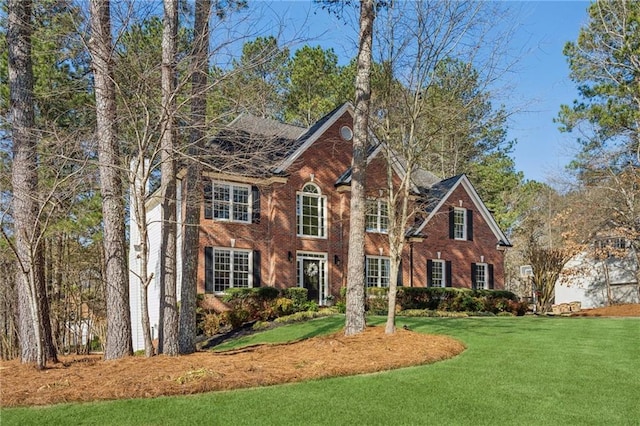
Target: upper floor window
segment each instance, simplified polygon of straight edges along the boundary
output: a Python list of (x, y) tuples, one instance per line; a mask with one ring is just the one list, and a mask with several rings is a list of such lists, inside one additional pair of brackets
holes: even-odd
[(205, 293), (219, 293), (224, 292), (230, 288), (248, 288), (253, 287), (254, 282), (253, 269), (254, 253), (249, 250), (218, 248), (210, 247), (205, 247)]
[(308, 183), (303, 187), (302, 191), (297, 194), (296, 210), (298, 229), (298, 235), (305, 236), (322, 237), (326, 237), (326, 197), (322, 195), (319, 187), (312, 183)]
[(388, 208), (387, 200), (375, 199), (368, 199), (366, 203), (366, 231), (373, 232), (386, 233), (389, 225)]
[(389, 287), (390, 271), (390, 258), (380, 257), (366, 256), (366, 283), (367, 287)]
[(471, 210), (456, 207), (450, 210), (449, 222), (450, 228), (449, 230), (450, 238), (458, 240), (473, 240), (473, 211)]
[(257, 186), (252, 186), (243, 184), (206, 181), (204, 183), (204, 215), (205, 219), (213, 219), (223, 221), (242, 223), (260, 223), (260, 192)]

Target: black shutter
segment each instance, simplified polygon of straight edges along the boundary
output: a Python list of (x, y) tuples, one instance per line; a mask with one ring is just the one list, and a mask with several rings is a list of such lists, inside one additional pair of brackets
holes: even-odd
[(252, 186), (251, 190), (252, 194), (252, 223), (256, 224), (260, 223), (260, 192), (258, 186)]
[(253, 254), (252, 270), (253, 278), (253, 287), (261, 287), (261, 252), (254, 249)]
[(211, 181), (207, 180), (204, 184), (204, 215), (205, 219), (213, 219), (212, 206), (212, 200), (213, 194), (212, 185)]
[(454, 225), (455, 221), (454, 214), (455, 209), (452, 207), (449, 208), (449, 236), (450, 240), (455, 238)]
[(403, 282), (402, 265), (402, 261), (401, 259), (398, 265), (397, 282), (397, 286), (403, 286)]
[(445, 264), (445, 269), (446, 287), (452, 287), (452, 262), (450, 261), (446, 261)]
[(205, 263), (205, 293), (214, 293), (213, 276), (213, 247), (204, 247)]
[(432, 281), (433, 265), (433, 261), (431, 260), (427, 260), (427, 287), (431, 287), (432, 285)]
[(467, 219), (467, 240), (472, 241), (473, 239), (473, 212), (472, 210), (468, 210), (466, 211)]
[(488, 273), (488, 288), (490, 289), (494, 289), (494, 266), (493, 264), (489, 264), (487, 265)]
[(477, 287), (476, 265), (476, 264), (477, 263), (471, 263), (471, 278), (472, 288), (474, 291)]

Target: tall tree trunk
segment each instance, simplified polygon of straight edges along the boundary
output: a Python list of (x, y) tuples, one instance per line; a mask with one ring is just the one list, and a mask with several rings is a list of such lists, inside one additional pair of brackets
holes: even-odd
[(173, 356), (178, 355), (178, 314), (176, 281), (177, 277), (176, 242), (177, 215), (176, 208), (176, 175), (174, 157), (174, 149), (176, 132), (175, 127), (175, 114), (176, 104), (175, 97), (176, 77), (177, 27), (178, 23), (177, 0), (164, 0), (164, 23), (163, 27), (161, 80), (162, 90), (162, 108), (163, 112), (161, 126), (161, 182), (163, 203), (162, 208), (162, 266), (161, 271), (162, 311), (162, 331), (158, 352)]
[(190, 159), (186, 176), (183, 193), (186, 204), (184, 220), (181, 295), (179, 334), (179, 342), (180, 352), (184, 354), (195, 352), (196, 323), (197, 280), (200, 214), (203, 196), (201, 185), (201, 168), (199, 162), (195, 159), (204, 140), (205, 130), (207, 76), (208, 75), (209, 37), (209, 28), (208, 24), (211, 6), (211, 0), (196, 0), (195, 5), (194, 38), (191, 113), (191, 130), (188, 151)]
[(31, 55), (31, 17), (32, 3), (27, 0), (11, 0), (8, 4), (8, 29), (7, 34), (10, 101), (10, 110), (12, 121), (13, 154), (12, 177), (15, 250), (19, 266), (16, 276), (16, 287), (18, 294), (18, 325), (21, 348), (21, 360), (25, 363), (34, 363), (41, 369), (45, 367), (47, 358), (56, 361), (55, 347), (52, 342), (46, 286), (44, 280), (44, 260), (40, 241), (41, 237), (39, 222), (38, 181), (37, 167), (38, 163), (37, 143), (34, 127), (33, 73)]
[(346, 312), (345, 335), (353, 335), (363, 332), (366, 326), (364, 309), (365, 293), (365, 257), (364, 248), (365, 226), (365, 175), (368, 134), (368, 125), (371, 93), (370, 82), (374, 12), (373, 0), (362, 0), (360, 8), (360, 23), (359, 50), (357, 62), (356, 93), (353, 139), (353, 158), (350, 209), (350, 223), (347, 290), (346, 295)]
[(127, 259), (125, 245), (125, 211), (122, 193), (119, 156), (119, 148), (116, 129), (116, 109), (115, 84), (113, 76), (110, 5), (109, 0), (90, 0), (90, 23), (92, 32), (89, 47), (94, 77), (96, 112), (96, 135), (97, 139), (104, 233), (103, 239), (105, 258), (105, 292), (107, 315), (107, 328), (104, 357), (107, 360), (118, 359), (132, 354), (132, 344), (131, 323), (129, 307)]

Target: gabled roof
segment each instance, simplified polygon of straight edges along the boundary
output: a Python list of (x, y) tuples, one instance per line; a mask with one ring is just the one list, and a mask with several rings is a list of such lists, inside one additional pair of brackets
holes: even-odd
[(331, 126), (347, 111), (353, 117), (353, 107), (351, 103), (347, 102), (337, 107), (318, 121), (312, 126), (302, 135), (298, 139), (295, 144), (278, 166), (274, 170), (275, 173), (281, 173), (289, 167), (305, 151)]
[(307, 130), (306, 128), (284, 123), (271, 119), (254, 116), (248, 113), (242, 113), (227, 126), (227, 128), (241, 130), (251, 134), (261, 135), (271, 137), (281, 138), (291, 140), (296, 140)]
[(502, 246), (511, 247), (511, 244), (479, 196), (477, 192), (465, 174), (461, 174), (438, 182), (432, 185), (427, 192), (427, 202), (426, 211), (428, 215), (421, 225), (415, 230), (415, 234), (419, 234), (427, 224), (443, 206), (452, 193), (461, 185), (470, 197), (474, 205), (490, 228), (498, 241), (498, 245)]
[(208, 143), (206, 155), (209, 159), (208, 163), (218, 171), (246, 177), (262, 177), (280, 175), (333, 124), (346, 112), (353, 115), (353, 108), (349, 102), (337, 107), (322, 118), (311, 127), (305, 128), (283, 123), (271, 119), (257, 117), (244, 112), (224, 128)]

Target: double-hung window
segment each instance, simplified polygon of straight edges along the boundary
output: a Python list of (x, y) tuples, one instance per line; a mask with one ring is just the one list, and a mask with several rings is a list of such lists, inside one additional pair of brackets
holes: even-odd
[(472, 289), (494, 289), (494, 281), (493, 264), (481, 263), (472, 263), (472, 267), (471, 271), (472, 275)]
[(366, 231), (371, 232), (386, 233), (389, 225), (388, 206), (386, 200), (376, 199), (368, 199), (366, 202)]
[(433, 260), (431, 266), (430, 276), (431, 280), (430, 282), (432, 287), (445, 287), (445, 282), (446, 284), (445, 277), (445, 262), (442, 260)]
[(389, 287), (390, 269), (390, 258), (380, 257), (366, 256), (366, 283), (367, 287)]
[(456, 207), (451, 209), (449, 213), (450, 237), (451, 239), (460, 240), (473, 240), (473, 211), (471, 210)]
[(230, 288), (248, 288), (253, 287), (252, 272), (252, 252), (247, 250), (205, 247), (205, 293), (220, 293), (225, 291)]
[(251, 187), (247, 185), (213, 182), (212, 187), (212, 201), (213, 219), (237, 222), (249, 223), (251, 219)]
[(303, 187), (302, 191), (297, 194), (296, 207), (298, 230), (298, 235), (303, 236), (321, 237), (322, 238), (326, 237), (326, 197), (322, 195), (320, 189), (315, 184), (309, 183)]
[(453, 223), (454, 229), (454, 238), (460, 240), (466, 239), (466, 209), (458, 209), (457, 207), (454, 211), (454, 219)]

